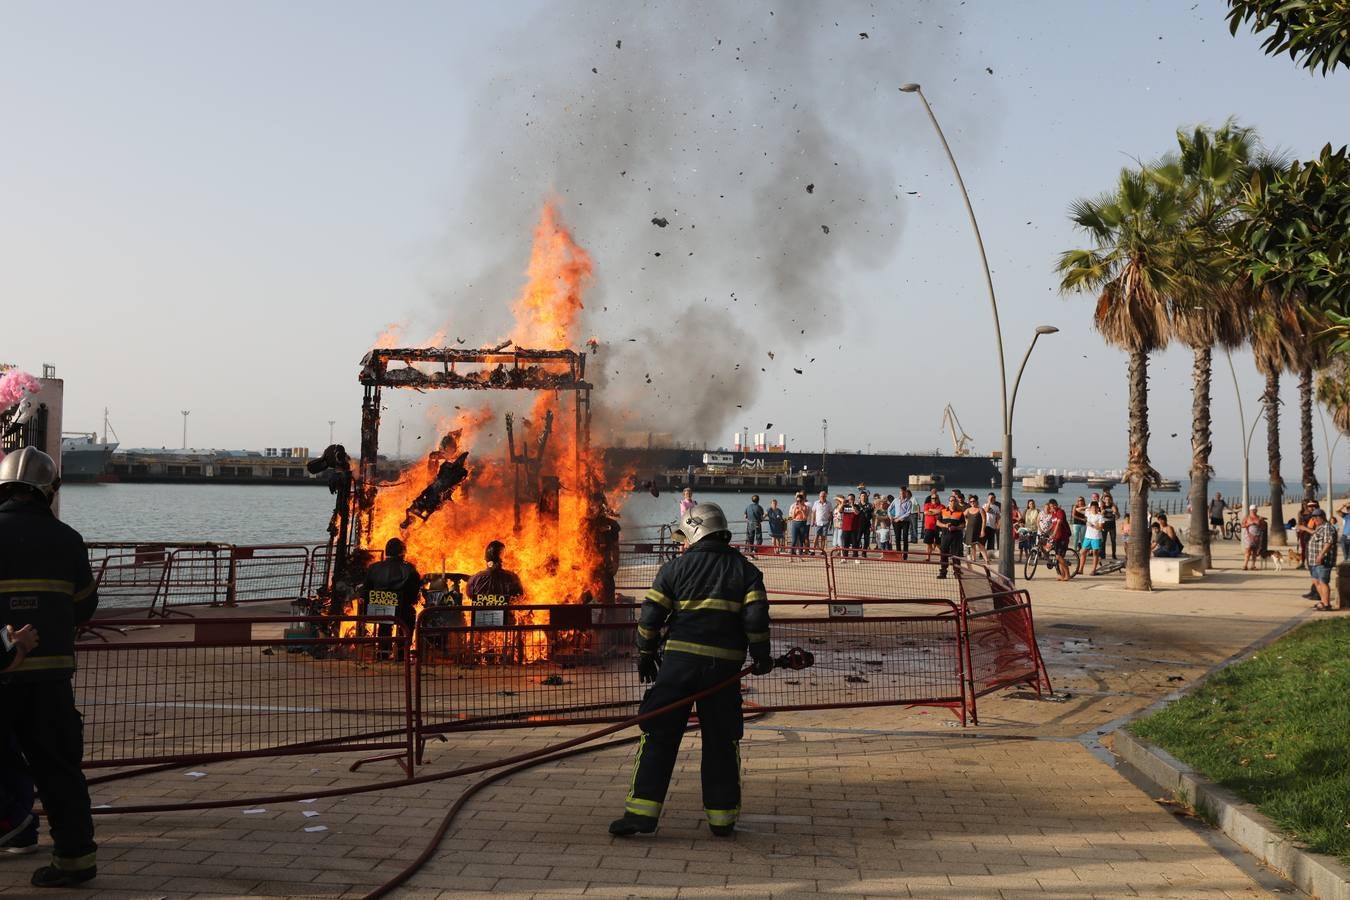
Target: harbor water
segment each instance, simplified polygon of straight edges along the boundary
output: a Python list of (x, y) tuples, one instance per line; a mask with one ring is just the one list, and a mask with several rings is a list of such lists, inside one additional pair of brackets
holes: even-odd
[[(70, 484), (61, 489), (61, 517), (90, 541), (212, 541), (236, 544), (321, 543), (327, 540), (326, 528), (333, 508), (333, 496), (320, 487), (287, 485), (116, 484)], [(654, 539), (661, 525), (675, 521), (681, 494), (664, 492), (658, 498), (641, 492), (627, 496), (621, 514), (626, 540)], [(749, 494), (699, 492), (695, 499), (720, 503), (733, 522), (742, 520)], [(1054, 494), (1013, 493), (1020, 506), (1030, 497), (1041, 505), (1053, 495), (1064, 502), (1093, 493), (1085, 484), (1073, 483)], [(1150, 494), (1152, 506), (1185, 504), (1188, 484), (1183, 480), (1180, 492)], [(1241, 481), (1221, 479), (1211, 481), (1210, 493), (1219, 492), (1235, 501), (1240, 498)], [(792, 502), (791, 493), (762, 495), (759, 502), (766, 508), (774, 498), (785, 508)], [(983, 498), (991, 489), (987, 486), (954, 486)], [(1266, 483), (1253, 481), (1251, 495), (1262, 498), (1269, 492)], [(899, 494), (895, 485), (868, 485), (873, 492)], [(1122, 506), (1128, 498), (1123, 485), (1112, 492)], [(856, 485), (834, 485), (829, 494), (856, 490)], [(1286, 486), (1286, 497), (1295, 497), (1299, 489), (1292, 482)]]

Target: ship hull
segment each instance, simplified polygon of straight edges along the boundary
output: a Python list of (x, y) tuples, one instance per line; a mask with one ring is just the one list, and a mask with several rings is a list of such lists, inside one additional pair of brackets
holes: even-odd
[[(937, 455), (838, 453), (826, 453), (824, 457), (824, 467), (830, 483), (837, 485), (866, 483), (881, 486), (907, 485), (910, 476), (941, 476), (947, 485), (966, 487), (983, 487), (999, 479), (999, 461), (989, 457), (953, 457)], [(703, 449), (654, 448), (607, 448), (604, 452), (606, 475), (611, 484), (629, 474), (641, 484), (673, 470), (703, 467)], [(738, 459), (763, 460), (766, 466), (778, 466), (787, 460), (794, 471), (800, 472), (803, 466), (809, 467), (811, 475), (818, 481), (822, 460), (822, 453), (793, 453), (745, 452), (737, 454)]]

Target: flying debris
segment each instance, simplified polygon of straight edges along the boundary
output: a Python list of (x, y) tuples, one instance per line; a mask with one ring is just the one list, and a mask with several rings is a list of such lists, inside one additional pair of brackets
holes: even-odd
[(822, 228), (823, 233), (828, 235), (830, 233), (830, 229), (828, 225), (821, 225), (821, 230)]
[(653, 217), (650, 222), (660, 228), (665, 228), (669, 223), (667, 218), (661, 217)]
[(793, 371), (799, 375), (804, 374), (802, 369), (793, 367)]
[(805, 187), (807, 194), (813, 194), (815, 186), (814, 183), (810, 183)]
[(986, 71), (989, 75), (993, 75), (994, 74), (994, 70), (990, 67), (986, 67)]
[(860, 39), (865, 40), (869, 38), (868, 32), (859, 32)]
[(616, 40), (616, 44), (615, 45), (616, 49), (621, 49), (622, 44), (622, 40), (620, 39)]
[(767, 354), (769, 358), (771, 360), (775, 358), (775, 353), (772, 351), (768, 351)]

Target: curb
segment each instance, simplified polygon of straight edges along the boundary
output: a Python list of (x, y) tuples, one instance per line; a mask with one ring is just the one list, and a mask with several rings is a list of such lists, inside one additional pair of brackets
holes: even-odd
[(1204, 779), (1200, 774), (1160, 749), (1143, 741), (1122, 728), (1112, 734), (1115, 753), (1166, 794), (1194, 808), (1253, 856), (1317, 900), (1350, 900), (1350, 869), (1331, 856), (1308, 852), (1298, 847), (1266, 817), (1230, 791)]

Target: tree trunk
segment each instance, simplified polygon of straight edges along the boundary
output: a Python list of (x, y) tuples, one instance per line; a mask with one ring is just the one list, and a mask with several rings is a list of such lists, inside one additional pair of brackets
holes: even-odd
[(1270, 546), (1287, 546), (1287, 541), (1282, 506), (1284, 485), (1280, 471), (1281, 463), (1279, 436), (1279, 371), (1266, 374), (1266, 389), (1262, 396), (1267, 427), (1268, 471), (1271, 508), (1268, 541)]
[(1129, 590), (1151, 591), (1151, 580), (1149, 567), (1150, 545), (1148, 498), (1150, 482), (1154, 474), (1148, 458), (1148, 395), (1147, 374), (1148, 359), (1146, 351), (1136, 350), (1130, 352), (1128, 368), (1128, 438), (1129, 442), (1126, 478), (1129, 488), (1129, 507), (1131, 519), (1131, 535), (1126, 547), (1125, 587)]
[(1207, 346), (1194, 348), (1193, 373), (1193, 391), (1192, 458), (1189, 495), (1190, 512), (1189, 539), (1192, 546), (1189, 552), (1201, 556), (1205, 567), (1212, 568), (1210, 531), (1207, 512), (1208, 482), (1210, 473), (1211, 431), (1210, 391), (1212, 375), (1212, 347)]
[(1299, 378), (1300, 406), (1300, 429), (1302, 480), (1305, 500), (1316, 500), (1320, 485), (1315, 472), (1316, 460), (1313, 439), (1312, 416), (1313, 378), (1312, 366), (1306, 364), (1300, 369)]

